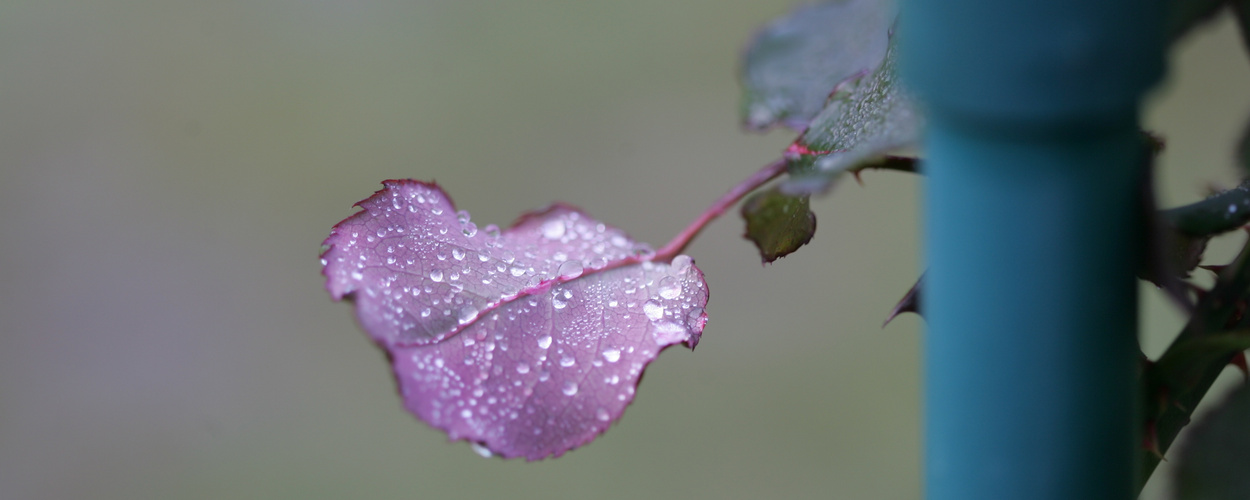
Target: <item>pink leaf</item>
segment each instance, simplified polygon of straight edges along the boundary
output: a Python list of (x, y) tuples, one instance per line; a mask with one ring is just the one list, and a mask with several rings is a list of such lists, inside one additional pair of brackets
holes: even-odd
[(523, 217), (503, 232), (493, 225), (478, 228), (437, 185), (410, 180), (384, 181), (385, 188), (357, 205), (363, 209), (334, 227), (321, 257), (332, 297), (353, 299), (359, 321), (368, 334), (389, 353), (406, 407), (421, 419), (457, 438), (482, 444), (498, 455), (535, 460), (559, 454), (593, 440), (623, 413), (647, 364), (668, 346), (682, 342), (692, 348), (698, 343), (706, 318), (707, 287), (700, 270), (683, 254), (668, 264), (648, 261), (655, 253), (621, 231), (598, 222), (574, 207), (559, 204)]

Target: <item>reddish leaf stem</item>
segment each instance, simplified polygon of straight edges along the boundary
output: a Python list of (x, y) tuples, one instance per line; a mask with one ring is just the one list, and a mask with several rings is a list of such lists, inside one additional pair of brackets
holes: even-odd
[(669, 242), (656, 252), (650, 260), (664, 262), (668, 262), (681, 253), (702, 230), (709, 223), (720, 216), (744, 197), (751, 192), (786, 172), (787, 163), (784, 158), (770, 163), (731, 189), (717, 200)]

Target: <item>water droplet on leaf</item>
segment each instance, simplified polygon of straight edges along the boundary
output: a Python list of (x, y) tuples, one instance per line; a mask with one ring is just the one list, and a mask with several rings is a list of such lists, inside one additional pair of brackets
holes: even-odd
[(543, 236), (549, 239), (558, 239), (565, 235), (565, 228), (564, 221), (559, 219), (546, 221), (541, 227), (541, 229)]
[(643, 304), (643, 310), (646, 316), (653, 321), (662, 318), (665, 312), (665, 308), (656, 301), (654, 300), (650, 300)]
[(673, 276), (665, 276), (660, 282), (659, 293), (662, 298), (669, 299), (675, 299), (679, 297), (681, 293), (681, 284), (679, 279)]
[(570, 279), (578, 277), (583, 273), (583, 266), (580, 261), (574, 261), (576, 260), (564, 262), (559, 268), (558, 273), (561, 278), (566, 279)]
[(467, 305), (460, 310), (458, 319), (460, 326), (471, 322), (477, 318), (478, 311), (473, 305)]

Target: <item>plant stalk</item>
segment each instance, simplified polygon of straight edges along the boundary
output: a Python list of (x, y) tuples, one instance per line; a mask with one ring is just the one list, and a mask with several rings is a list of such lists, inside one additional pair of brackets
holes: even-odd
[(787, 171), (787, 163), (785, 159), (778, 159), (766, 165), (758, 171), (732, 188), (718, 199), (677, 235), (654, 254), (650, 260), (654, 261), (667, 262), (683, 252), (704, 227), (717, 218), (748, 194), (767, 183), (775, 179)]

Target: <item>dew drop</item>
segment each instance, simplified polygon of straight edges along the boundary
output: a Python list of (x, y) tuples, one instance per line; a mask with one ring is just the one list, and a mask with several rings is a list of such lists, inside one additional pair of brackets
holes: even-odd
[(484, 458), (489, 458), (493, 456), (493, 452), (488, 448), (480, 443), (474, 442), (470, 442), (471, 449), (478, 455)]
[(562, 391), (566, 396), (572, 396), (578, 393), (578, 384), (572, 381), (565, 381)]
[(557, 296), (552, 298), (552, 304), (553, 308), (557, 310), (561, 310), (565, 308), (568, 302)]
[(477, 234), (478, 230), (477, 226), (473, 222), (469, 222), (464, 225), (462, 230), (463, 234), (467, 237), (473, 237)]
[(524, 362), (520, 362), (516, 367), (517, 373), (522, 374), (527, 374), (530, 370), (530, 366)]
[(525, 270), (519, 267), (512, 267), (509, 271), (511, 275), (515, 277), (519, 277), (525, 274)]
[(611, 418), (610, 414), (606, 409), (601, 407), (596, 412), (596, 418), (603, 422), (608, 422)]
[(690, 309), (690, 310), (686, 315), (686, 324), (687, 328), (693, 331), (701, 331), (705, 322), (704, 315), (705, 317), (705, 309), (697, 306)]
[(662, 298), (669, 299), (675, 299), (681, 295), (681, 283), (676, 277), (670, 276), (666, 276), (660, 281), (659, 288), (659, 293)]
[(610, 363), (614, 363), (620, 360), (620, 349), (609, 349), (602, 352), (603, 357)]
[(538, 339), (538, 346), (542, 349), (548, 349), (552, 342), (552, 337), (549, 335), (544, 335)]
[(541, 229), (543, 236), (549, 239), (558, 239), (565, 235), (565, 228), (564, 221), (556, 219), (558, 220), (550, 220), (544, 223), (541, 227)]
[(648, 300), (643, 306), (643, 310), (646, 316), (653, 321), (662, 318), (665, 312), (665, 308), (656, 301), (654, 300)]
[(431, 312), (431, 308), (425, 308), (420, 313), (422, 318), (426, 318), (430, 316)]
[(558, 268), (558, 273), (561, 278), (568, 279), (579, 277), (584, 271), (583, 266), (580, 261), (566, 261)]
[(654, 325), (653, 334), (656, 343), (662, 346), (684, 341), (688, 338), (688, 332), (682, 326), (670, 321), (664, 321)]
[(452, 248), (452, 255), (455, 260), (460, 261), (465, 258), (465, 252), (459, 248)]
[(568, 356), (564, 356), (560, 361), (560, 365), (567, 368), (573, 366), (576, 362), (574, 357)]
[(430, 272), (430, 279), (435, 282), (441, 282), (443, 279), (443, 275), (442, 271), (438, 269), (435, 269)]
[(472, 305), (467, 305), (459, 311), (458, 319), (460, 326), (471, 322), (477, 318), (478, 314), (478, 310)]
[(693, 259), (687, 255), (682, 254), (675, 257), (673, 259), (668, 270), (668, 273), (673, 276), (680, 276), (685, 274), (689, 269), (693, 262)]
[(440, 215), (444, 212), (443, 211), (441, 207), (435, 207), (431, 209), (431, 213), (434, 215)]

